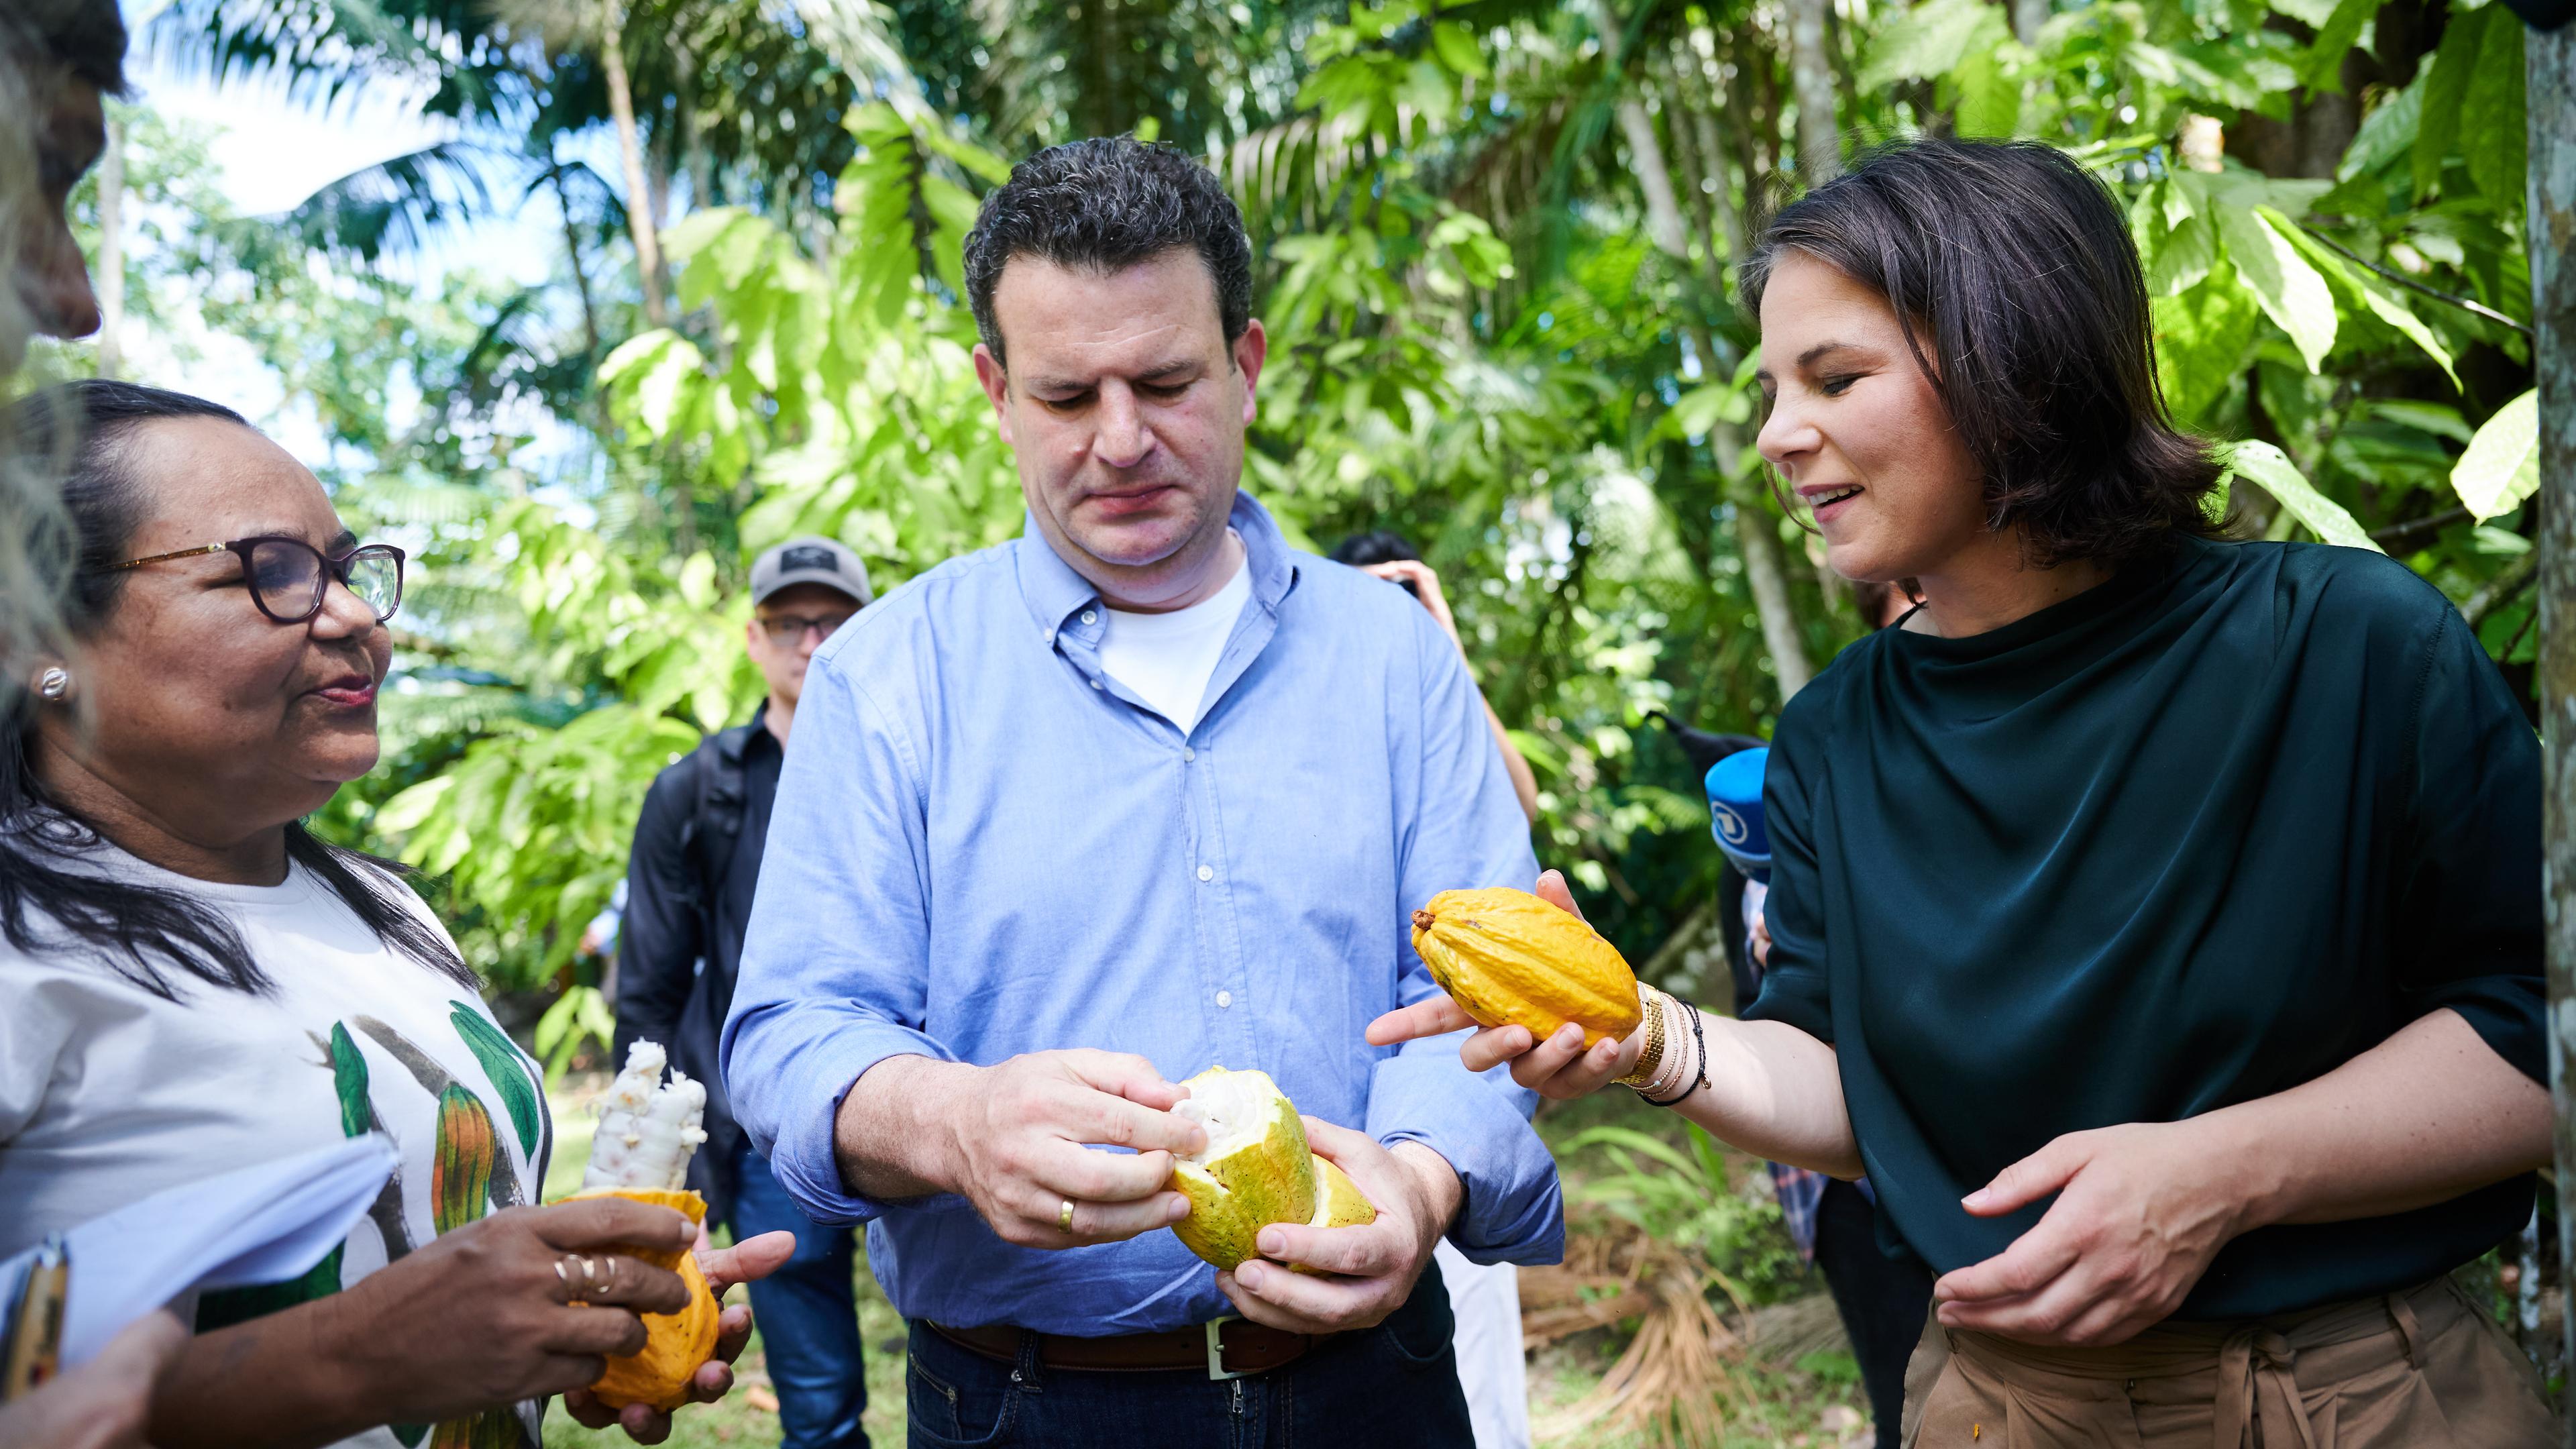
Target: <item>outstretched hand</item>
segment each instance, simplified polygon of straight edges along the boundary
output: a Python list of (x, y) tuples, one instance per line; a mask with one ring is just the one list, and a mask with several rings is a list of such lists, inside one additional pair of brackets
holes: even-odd
[[(1643, 1027), (1624, 1041), (1605, 1037), (1587, 1051), (1581, 1026), (1569, 1022), (1543, 1043), (1528, 1028), (1515, 1025), (1479, 1029), (1461, 1044), (1460, 1058), (1470, 1071), (1483, 1072), (1502, 1062), (1512, 1062), (1511, 1075), (1518, 1084), (1551, 1098), (1570, 1099), (1591, 1094), (1632, 1069), (1643, 1049)], [(1366, 1028), (1366, 1041), (1377, 1046), (1442, 1035), (1477, 1025), (1456, 1002), (1444, 994), (1380, 1015)], [(1543, 871), (1533, 890), (1538, 897), (1581, 920), (1582, 915), (1559, 871)]]
[[(754, 1236), (728, 1248), (715, 1249), (701, 1223), (693, 1250), (710, 1291), (720, 1301), (731, 1286), (764, 1278), (786, 1263), (797, 1244), (792, 1232), (776, 1231)], [(734, 1382), (730, 1365), (746, 1347), (752, 1326), (752, 1310), (746, 1305), (731, 1305), (720, 1310), (715, 1356), (698, 1368), (689, 1387), (690, 1403), (711, 1403), (723, 1398)], [(586, 1389), (574, 1389), (564, 1396), (565, 1409), (585, 1428), (603, 1428), (617, 1424), (638, 1444), (663, 1443), (672, 1429), (672, 1415), (640, 1403), (614, 1409), (598, 1400)]]

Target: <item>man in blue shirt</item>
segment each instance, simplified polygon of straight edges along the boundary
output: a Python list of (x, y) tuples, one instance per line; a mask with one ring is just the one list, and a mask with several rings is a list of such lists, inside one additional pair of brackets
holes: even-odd
[[(1464, 1444), (1469, 1432), (1431, 1250), (1444, 1234), (1473, 1260), (1555, 1261), (1563, 1227), (1554, 1167), (1507, 1082), (1471, 1077), (1447, 1040), (1374, 1050), (1362, 1038), (1373, 1016), (1438, 991), (1408, 944), (1409, 912), (1440, 889), (1533, 880), (1527, 828), (1458, 651), (1400, 589), (1290, 549), (1265, 509), (1237, 489), (1267, 339), (1249, 314), (1249, 255), (1239, 216), (1213, 176), (1177, 152), (1117, 138), (1042, 151), (987, 200), (968, 244), (967, 285), (983, 341), (974, 360), (1022, 478), (1030, 525), (1021, 540), (941, 565), (878, 602), (815, 654), (783, 776), (723, 1051), (736, 1116), (817, 1221), (865, 1221), (878, 1280), (910, 1322), (910, 1420), (916, 1445), (1003, 1437), (1055, 1446), (1307, 1442)], [(1340, 1162), (1380, 1210), (1364, 1228), (1267, 1227), (1259, 1258), (1219, 1275), (1164, 1232), (1187, 1208), (1168, 1183), (1173, 1157), (1204, 1145), (1174, 1083), (1213, 1065), (1266, 1070), (1307, 1115), (1315, 1148)]]

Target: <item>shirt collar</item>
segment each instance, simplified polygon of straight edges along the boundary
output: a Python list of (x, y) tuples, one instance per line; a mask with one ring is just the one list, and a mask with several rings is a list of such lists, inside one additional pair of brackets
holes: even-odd
[[(1099, 599), (1098, 589), (1063, 560), (1031, 517), (1025, 518), (1023, 535), (1012, 544), (1023, 597), (1035, 622), (1051, 642), (1057, 631), (1084, 632), (1067, 624), (1068, 618)], [(1228, 520), (1244, 541), (1253, 602), (1274, 617), (1296, 581), (1296, 558), (1267, 509), (1238, 487)]]

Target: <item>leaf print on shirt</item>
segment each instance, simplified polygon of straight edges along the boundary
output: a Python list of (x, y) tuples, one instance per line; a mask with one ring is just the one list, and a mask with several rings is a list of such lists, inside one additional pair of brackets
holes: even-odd
[(542, 1113), (541, 1091), (529, 1072), (529, 1065), (506, 1036), (484, 1016), (463, 1001), (451, 1001), (451, 1020), (460, 1038), (481, 1063), (508, 1112), (525, 1157), (533, 1164), (538, 1160)]
[[(359, 1030), (374, 1040), (406, 1068), (422, 1087), (444, 1104), (451, 1089), (464, 1091), (449, 1073), (396, 1030), (374, 1016), (361, 1014), (351, 1018)], [(494, 1152), (487, 1177), (490, 1202), (495, 1209), (521, 1205), (525, 1200), (507, 1151)], [(481, 1110), (481, 1103), (468, 1092), (464, 1093)], [(484, 1120), (489, 1129), (488, 1113)]]

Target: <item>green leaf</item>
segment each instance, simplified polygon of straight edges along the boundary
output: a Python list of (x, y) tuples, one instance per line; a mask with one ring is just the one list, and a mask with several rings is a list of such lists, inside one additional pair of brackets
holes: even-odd
[(1971, 50), (1950, 73), (1959, 97), (1955, 112), (1956, 131), (1960, 136), (2010, 138), (2019, 130), (2023, 96), (2020, 79), (2000, 62), (1998, 46)]
[(2508, 15), (2505, 22), (2486, 25), (2473, 79), (2463, 100), (2459, 121), (2459, 149), (2476, 188), (2498, 215), (2518, 212), (2524, 204), (2527, 145), (2524, 45), (2524, 27)]
[(2175, 296), (2155, 298), (2151, 305), (2156, 334), (2159, 376), (2168, 404), (2178, 420), (2188, 425), (2204, 416), (2232, 387), (2241, 374), (2261, 316), (2260, 304), (2222, 260), (2195, 286)]
[(2342, 90), (2341, 71), (2343, 60), (2357, 42), (2362, 28), (2378, 11), (2382, 0), (2339, 0), (2324, 23), (2317, 26), (2318, 36), (2300, 65), (2302, 83), (2311, 89), (2340, 94)]
[(2481, 10), (2450, 10), (2440, 44), (2429, 65), (2420, 107), (2418, 132), (2412, 159), (2413, 190), (2419, 199), (2437, 189), (2445, 161), (2452, 155), (2473, 73), (2478, 69), (2482, 44), (2489, 21), (2498, 14), (2507, 14), (2506, 24), (2519, 26), (2501, 6), (2489, 5)]
[(2215, 222), (2237, 271), (2267, 315), (2288, 335), (2312, 374), (2332, 348), (2337, 330), (2337, 314), (2326, 280), (2299, 254), (2298, 249), (2253, 208), (2225, 200), (2214, 207)]
[(504, 1104), (526, 1157), (533, 1163), (537, 1155), (542, 1108), (539, 1083), (514, 1045), (480, 1012), (465, 1002), (451, 1002), (451, 1020), (461, 1039), (480, 1062)]
[(2451, 481), (2464, 506), (2481, 521), (2510, 511), (2534, 494), (2539, 484), (2538, 397), (2536, 388), (2509, 401), (2478, 429), (2452, 471)]
[(2384, 553), (2348, 511), (2316, 490), (2294, 463), (2274, 445), (2257, 439), (2236, 444), (2229, 458), (2228, 478), (2247, 478), (2264, 488), (2293, 517), (2327, 543)]
[(1432, 26), (1433, 46), (1443, 65), (1457, 76), (1480, 78), (1488, 74), (1488, 67), (1472, 33), (1466, 25), (1456, 22), (1444, 21)]
[(2205, 216), (2194, 214), (2187, 216), (2165, 235), (2148, 270), (2147, 282), (2151, 297), (2170, 297), (2193, 287), (2209, 274), (2218, 252), (2214, 226)]
[(369, 1095), (370, 1075), (366, 1062), (345, 1025), (334, 1022), (329, 1041), (329, 1053), (334, 1074), (335, 1094), (340, 1104), (344, 1137), (362, 1137), (373, 1130), (375, 1120)]
[(1879, 91), (1901, 80), (1938, 78), (1952, 71), (1978, 40), (1998, 41), (2009, 35), (1997, 7), (1976, 0), (1931, 0), (1898, 13), (1870, 46), (1856, 83), (1864, 91)]

